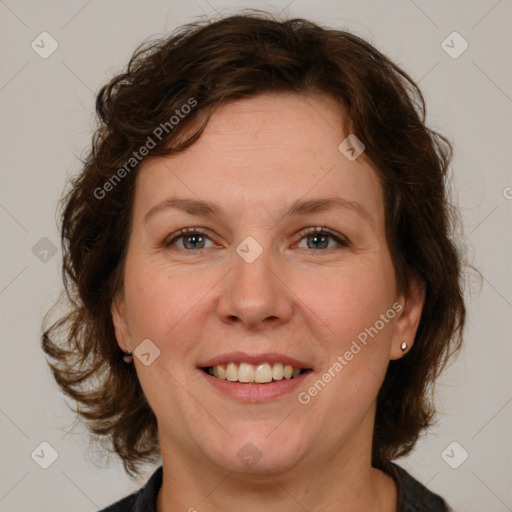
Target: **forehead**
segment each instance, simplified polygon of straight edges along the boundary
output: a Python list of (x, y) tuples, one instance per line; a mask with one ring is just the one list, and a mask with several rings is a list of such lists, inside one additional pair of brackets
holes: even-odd
[(299, 198), (340, 197), (346, 200), (362, 202), (371, 213), (376, 223), (383, 215), (382, 193), (377, 175), (371, 164), (364, 154), (353, 161), (348, 160), (338, 147), (348, 134), (342, 108), (331, 97), (320, 95), (281, 94), (264, 94), (251, 98), (225, 103), (214, 113), (200, 139), (185, 151), (176, 155), (147, 159), (142, 163), (137, 177), (136, 208), (140, 214), (171, 196), (201, 199), (219, 203), (229, 203), (240, 212), (246, 208), (281, 209)]

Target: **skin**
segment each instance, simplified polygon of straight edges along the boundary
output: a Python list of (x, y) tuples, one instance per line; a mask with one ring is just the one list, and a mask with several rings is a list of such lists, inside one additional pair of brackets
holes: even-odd
[[(133, 351), (146, 338), (159, 348), (160, 356), (148, 367), (134, 356), (137, 375), (158, 422), (164, 475), (157, 512), (180, 510), (221, 511), (358, 511), (362, 510), (395, 511), (396, 491), (393, 479), (371, 466), (371, 448), (376, 398), (390, 360), (402, 357), (401, 342), (412, 345), (421, 315), (424, 294), (421, 286), (414, 283), (406, 293), (399, 293), (385, 233), (383, 192), (374, 169), (364, 154), (350, 162), (337, 148), (348, 134), (343, 125), (344, 114), (332, 98), (320, 95), (305, 96), (277, 93), (226, 103), (215, 113), (201, 138), (182, 154), (144, 160), (138, 173), (123, 288), (111, 307), (119, 348)], [(305, 361), (313, 370), (295, 391), (262, 403), (243, 403), (216, 390), (197, 367), (200, 362), (233, 350), (252, 353), (276, 352)], [(313, 385), (350, 347), (352, 341), (397, 302), (403, 307), (306, 406), (296, 396)], [(368, 219), (348, 209), (331, 209), (298, 217), (284, 216), (285, 209), (296, 200), (334, 197), (356, 202), (367, 211)], [(215, 217), (198, 216), (166, 207), (144, 219), (149, 210), (168, 198), (190, 198), (216, 202), (223, 212)], [(349, 241), (348, 248), (327, 237), (324, 245), (301, 231), (326, 226)], [(254, 238), (264, 251), (249, 264), (235, 250), (248, 235)], [(262, 458), (248, 468), (237, 454), (249, 442), (255, 446)], [(199, 242), (188, 235), (165, 247), (181, 228), (201, 228), (207, 232)]]

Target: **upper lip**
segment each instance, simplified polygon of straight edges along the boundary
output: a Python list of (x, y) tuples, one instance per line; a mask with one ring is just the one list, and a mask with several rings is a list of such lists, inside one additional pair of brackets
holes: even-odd
[(290, 365), (295, 368), (304, 369), (309, 369), (312, 367), (306, 363), (283, 354), (275, 353), (268, 353), (250, 354), (243, 352), (233, 352), (220, 355), (200, 363), (197, 367), (211, 367), (232, 362), (239, 364), (243, 362), (256, 365), (256, 364), (267, 363), (281, 363)]

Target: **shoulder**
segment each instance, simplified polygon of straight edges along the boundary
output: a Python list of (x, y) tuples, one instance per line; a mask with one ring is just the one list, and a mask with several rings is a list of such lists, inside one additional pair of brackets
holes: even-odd
[(138, 491), (118, 501), (99, 511), (100, 512), (156, 512), (156, 506), (158, 493), (160, 489), (162, 481), (162, 466), (160, 466), (151, 476), (146, 484)]
[(398, 499), (399, 502), (398, 507), (398, 512), (450, 512), (451, 510), (443, 499), (438, 495), (430, 491), (401, 467), (391, 462), (390, 469), (391, 475), (397, 484), (399, 494)]
[(99, 512), (131, 512), (135, 510), (134, 507), (137, 497), (139, 493), (137, 492), (132, 494), (105, 508), (100, 510)]

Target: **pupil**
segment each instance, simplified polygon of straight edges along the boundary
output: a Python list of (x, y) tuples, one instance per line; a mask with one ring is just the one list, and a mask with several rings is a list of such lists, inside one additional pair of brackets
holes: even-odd
[(189, 235), (189, 236), (185, 238), (186, 244), (185, 242), (185, 246), (189, 246), (188, 241), (192, 241), (192, 246), (187, 248), (191, 248), (194, 249), (199, 247), (194, 243), (201, 243), (201, 239), (204, 238), (200, 235)]
[[(314, 241), (315, 240), (318, 241), (318, 239), (323, 239), (323, 244), (321, 241), (320, 243), (320, 247), (323, 248), (324, 248), (328, 245), (324, 242), (327, 242), (327, 237), (324, 235), (318, 235), (318, 234), (312, 236)], [(314, 247), (318, 248), (319, 246), (317, 245)]]
[[(185, 245), (186, 246), (193, 249), (198, 248), (198, 243), (201, 248), (204, 244), (203, 237), (200, 235), (190, 235), (184, 239), (186, 240)], [(312, 235), (311, 239), (314, 245), (313, 248), (326, 248), (328, 244), (328, 236), (322, 235), (314, 234), (316, 235)]]

